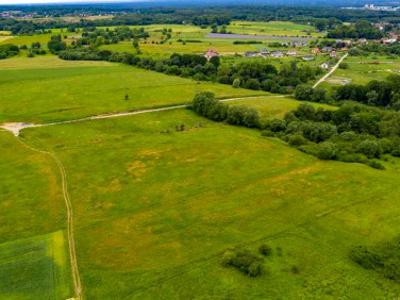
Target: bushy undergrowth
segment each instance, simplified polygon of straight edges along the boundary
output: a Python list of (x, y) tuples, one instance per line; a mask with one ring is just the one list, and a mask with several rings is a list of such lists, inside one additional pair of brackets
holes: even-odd
[(364, 268), (369, 270), (373, 270), (377, 272), (386, 278), (395, 281), (400, 282), (400, 239), (399, 237), (391, 241), (383, 243), (379, 245), (373, 247), (361, 246), (354, 247), (350, 252), (350, 258), (359, 265)]
[(388, 154), (398, 156), (400, 149), (400, 114), (367, 107), (351, 103), (345, 103), (336, 111), (320, 109), (316, 110), (312, 105), (302, 104), (295, 110), (286, 114), (283, 120), (271, 120), (266, 125), (266, 135), (278, 137), (286, 141), (291, 145), (307, 153), (314, 155), (323, 160), (338, 160), (346, 162), (355, 162), (364, 163), (376, 169), (384, 169), (383, 165), (378, 161), (383, 155)]
[(223, 266), (228, 267), (233, 267), (245, 274), (251, 277), (256, 277), (262, 275), (264, 270), (263, 263), (263, 259), (251, 253), (250, 251), (242, 249), (230, 249), (225, 251), (222, 257), (222, 261), (221, 262)]

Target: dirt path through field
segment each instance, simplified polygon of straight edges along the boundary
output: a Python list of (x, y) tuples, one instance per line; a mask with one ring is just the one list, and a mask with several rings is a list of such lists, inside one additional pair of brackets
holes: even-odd
[[(0, 127), (12, 133), (16, 136), (19, 136), (20, 131), (27, 128), (34, 128), (52, 126), (58, 125), (78, 123), (87, 121), (96, 120), (115, 118), (123, 117), (142, 114), (158, 112), (180, 109), (186, 108), (190, 106), (189, 104), (183, 104), (181, 105), (177, 105), (151, 109), (146, 109), (134, 111), (122, 112), (117, 113), (96, 115), (82, 118), (62, 121), (48, 123), (38, 124), (18, 122), (12, 122), (1, 124)], [(228, 102), (240, 100), (247, 100), (256, 99), (261, 97), (280, 98), (288, 96), (286, 95), (278, 95), (274, 96), (264, 95), (258, 96), (251, 96), (234, 98), (230, 98), (219, 100), (222, 102)]]
[(77, 262), (76, 253), (75, 241), (74, 234), (74, 224), (72, 204), (69, 196), (68, 187), (67, 176), (64, 165), (62, 163), (55, 154), (50, 152), (34, 148), (26, 143), (21, 138), (17, 137), (17, 139), (22, 145), (30, 150), (47, 156), (51, 158), (56, 164), (60, 172), (61, 176), (61, 182), (62, 186), (63, 196), (65, 203), (67, 215), (67, 236), (69, 252), (70, 263), (73, 282), (75, 298), (71, 299), (78, 300), (82, 300), (82, 287), (81, 283), (79, 270)]
[(339, 66), (348, 55), (348, 53), (344, 54), (333, 68), (326, 74), (313, 85), (313, 88), (315, 88), (323, 82), (336, 71)]

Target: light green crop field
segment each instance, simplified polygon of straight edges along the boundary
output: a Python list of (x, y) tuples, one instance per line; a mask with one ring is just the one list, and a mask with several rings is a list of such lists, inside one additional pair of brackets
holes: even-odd
[(0, 225), (0, 299), (68, 299), (71, 294), (70, 289), (70, 275), (66, 244), (64, 240), (63, 231), (66, 225), (66, 220), (64, 204), (59, 177), (58, 169), (46, 155), (33, 151), (25, 146), (8, 133), (0, 130), (0, 146), (1, 150), (0, 161), (0, 208), (1, 212)]
[(278, 21), (262, 22), (238, 21), (234, 21), (227, 27), (227, 31), (230, 31), (236, 34), (268, 35), (283, 36), (305, 36), (309, 35), (315, 37), (319, 37), (324, 35), (316, 31), (315, 27), (308, 25), (298, 24), (291, 22)]
[(348, 65), (348, 69), (337, 69), (333, 75), (324, 83), (323, 87), (330, 87), (339, 86), (347, 82), (358, 84), (365, 84), (373, 80), (384, 80), (388, 76), (392, 74), (400, 74), (400, 59), (395, 57), (379, 56), (374, 56), (372, 55), (367, 57), (363, 56), (349, 56), (345, 61)]
[(229, 102), (226, 102), (230, 105), (243, 105), (248, 107), (252, 107), (258, 110), (261, 117), (268, 119), (275, 118), (282, 118), (286, 113), (295, 109), (301, 104), (304, 103), (310, 104), (316, 108), (331, 109), (336, 109), (336, 107), (323, 104), (316, 103), (296, 100), (290, 97), (274, 96), (266, 96), (264, 97), (258, 97), (255, 99), (246, 99)]
[(5, 300), (14, 299), (67, 299), (71, 296), (70, 285), (70, 278), (66, 247), (62, 230), (53, 233), (4, 243), (0, 245), (0, 298)]
[[(319, 160), (296, 150), (275, 139), (261, 137), (259, 131), (210, 122), (185, 109), (179, 110), (123, 118), (31, 129), (23, 131), (23, 139), (28, 143), (55, 153), (65, 165), (75, 214), (78, 258), (85, 294), (88, 299), (188, 299), (200, 296), (204, 299), (339, 299), (387, 299), (395, 297), (400, 291), (399, 285), (361, 268), (349, 260), (348, 253), (357, 244), (371, 244), (397, 235), (400, 225), (398, 221), (400, 188), (398, 184), (399, 160), (385, 162), (386, 170), (381, 171), (362, 165)], [(233, 269), (226, 269), (220, 265), (221, 254), (227, 247), (240, 246), (255, 250), (263, 242), (273, 247), (273, 255), (265, 261), (266, 273), (259, 278), (250, 278)], [(175, 132), (175, 126), (185, 124), (184, 132)], [(298, 271), (292, 272), (294, 265)]]
[[(219, 97), (225, 98), (267, 94), (263, 92), (240, 89), (236, 89), (231, 86), (206, 82), (196, 82), (192, 80), (176, 77), (123, 65), (100, 62), (63, 62), (50, 56), (38, 58), (18, 58), (3, 61), (7, 68), (1, 68), (2, 62), (0, 62), (0, 89), (2, 93), (0, 99), (0, 122), (10, 121), (41, 122), (77, 118), (97, 114), (157, 107), (176, 104), (189, 103), (196, 92), (207, 90), (212, 91)], [(125, 95), (129, 95), (129, 100), (125, 100)], [(57, 66), (51, 69), (55, 61)], [(27, 67), (23, 69), (25, 61)], [(31, 68), (33, 63), (36, 68)], [(14, 62), (16, 68), (12, 67)]]

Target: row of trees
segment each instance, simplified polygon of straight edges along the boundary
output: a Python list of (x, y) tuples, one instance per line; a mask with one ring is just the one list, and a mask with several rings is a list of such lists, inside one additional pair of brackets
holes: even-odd
[(258, 111), (253, 108), (249, 108), (244, 106), (230, 106), (221, 102), (215, 98), (214, 94), (210, 92), (203, 92), (198, 94), (193, 98), (192, 108), (196, 113), (200, 115), (215, 121), (222, 122), (226, 122), (229, 124), (248, 127), (249, 128), (261, 128), (260, 117)]
[(295, 87), (300, 84), (308, 82), (314, 79), (323, 72), (320, 67), (313, 67), (306, 65), (299, 67), (295, 61), (281, 66), (279, 70), (274, 66), (262, 60), (252, 60), (239, 63), (240, 64), (223, 64), (218, 70), (217, 81), (221, 83), (233, 85), (235, 87), (240, 87), (257, 90), (263, 90), (275, 93), (291, 93)]
[(345, 162), (357, 162), (367, 164), (374, 168), (383, 169), (383, 165), (378, 161), (386, 154), (400, 157), (400, 113), (390, 112), (353, 103), (345, 103), (337, 110), (316, 109), (312, 106), (307, 104), (300, 105), (297, 109), (286, 114), (284, 119), (261, 119), (257, 110), (244, 106), (227, 105), (217, 100), (213, 93), (204, 92), (196, 95), (193, 100), (192, 109), (200, 115), (215, 121), (252, 128), (263, 129), (263, 135), (278, 137), (302, 151), (326, 160), (339, 160)]
[(173, 54), (169, 59), (156, 59), (149, 57), (138, 57), (132, 54), (124, 53), (113, 53), (109, 51), (99, 50), (77, 46), (73, 46), (59, 54), (60, 58), (68, 60), (106, 60), (117, 61), (168, 74), (185, 77), (191, 77), (197, 80), (216, 81), (225, 84), (256, 90), (263, 90), (275, 93), (290, 93), (298, 85), (313, 80), (316, 76), (321, 74), (322, 70), (318, 67), (313, 67), (306, 65), (299, 67), (295, 61), (289, 64), (283, 64), (279, 70), (274, 66), (262, 60), (254, 60), (242, 62), (238, 64), (221, 64), (219, 57), (213, 57), (208, 61), (204, 56), (193, 54)]
[(82, 34), (82, 38), (75, 42), (76, 46), (88, 45), (93, 47), (97, 47), (106, 44), (115, 44), (121, 41), (135, 39), (133, 40), (138, 40), (142, 38), (149, 38), (149, 33), (143, 28), (131, 28), (124, 26), (126, 27), (118, 27), (112, 30), (108, 28), (104, 29), (91, 28), (87, 28)]

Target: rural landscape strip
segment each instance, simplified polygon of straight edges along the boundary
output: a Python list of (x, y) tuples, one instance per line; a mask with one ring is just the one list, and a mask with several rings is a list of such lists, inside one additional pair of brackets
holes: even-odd
[[(54, 122), (49, 123), (37, 124), (18, 122), (10, 122), (2, 124), (0, 127), (12, 133), (16, 136), (19, 136), (20, 131), (27, 128), (34, 128), (51, 126), (69, 124), (78, 123), (87, 121), (96, 120), (115, 118), (123, 117), (142, 114), (166, 111), (186, 108), (190, 107), (190, 104), (182, 104), (180, 105), (176, 105), (163, 107), (159, 108), (138, 110), (136, 111), (118, 112), (120, 113), (104, 114), (96, 115), (82, 118), (69, 120)], [(219, 100), (222, 102), (228, 102), (240, 100), (250, 100), (256, 98), (266, 97), (275, 98), (281, 98), (286, 96), (284, 95), (269, 96), (267, 95), (261, 95), (259, 96), (250, 96), (244, 97), (230, 98)]]
[(48, 151), (37, 149), (29, 145), (19, 138), (16, 139), (25, 147), (32, 151), (40, 153), (48, 156), (52, 158), (56, 164), (59, 170), (61, 175), (61, 179), (63, 195), (64, 200), (67, 213), (67, 236), (71, 269), (71, 272), (73, 281), (75, 297), (74, 299), (78, 300), (82, 300), (82, 288), (76, 254), (75, 240), (74, 236), (73, 213), (73, 209), (68, 190), (67, 177), (64, 165), (62, 163), (55, 154)]
[(313, 85), (314, 90), (317, 87), (328, 78), (336, 71), (339, 66), (348, 55), (348, 53), (345, 53), (331, 70), (326, 74), (319, 80)]

